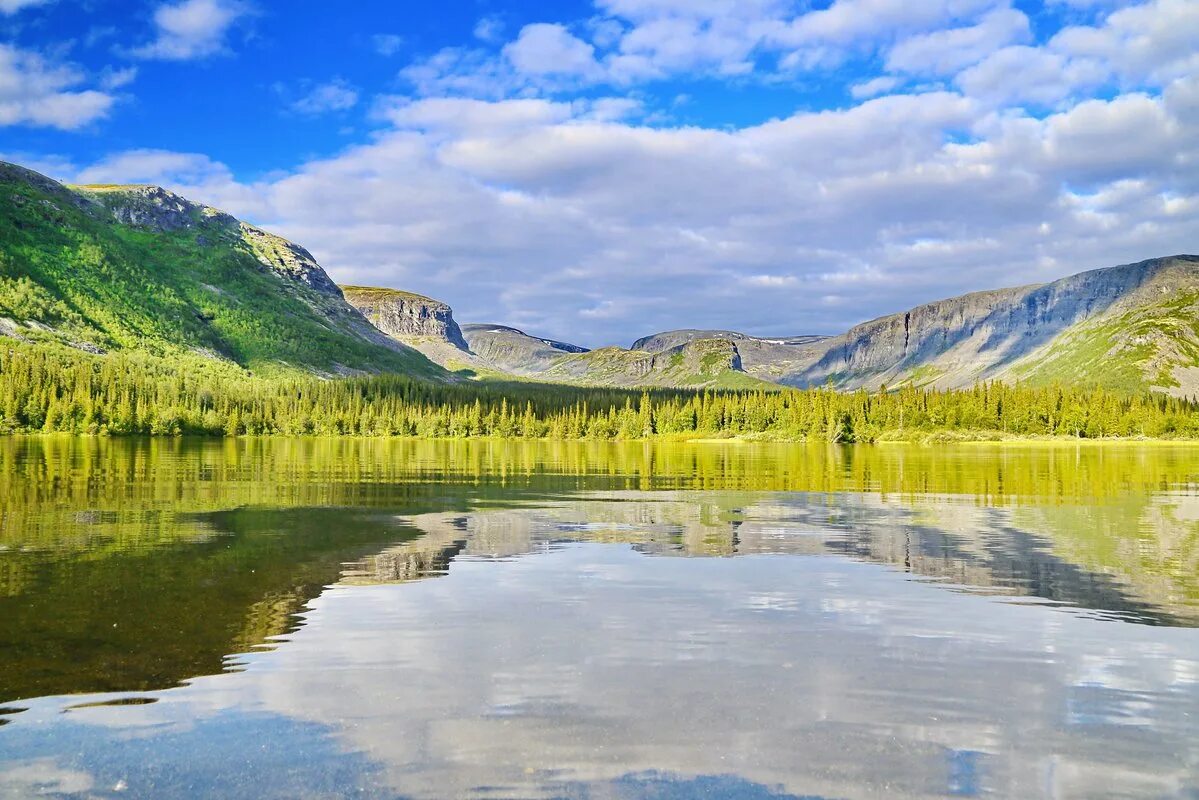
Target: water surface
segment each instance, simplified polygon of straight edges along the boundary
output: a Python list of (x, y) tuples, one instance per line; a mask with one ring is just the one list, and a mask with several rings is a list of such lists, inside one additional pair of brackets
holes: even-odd
[(726, 444), (656, 445), (285, 440), (217, 442), (0, 439), (0, 797), (764, 798), (769, 797), (1199, 797), (1199, 448), (1188, 446), (869, 448)]

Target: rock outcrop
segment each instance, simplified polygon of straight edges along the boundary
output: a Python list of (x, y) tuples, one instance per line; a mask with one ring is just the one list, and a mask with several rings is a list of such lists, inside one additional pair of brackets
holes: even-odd
[(632, 349), (653, 352), (662, 352), (691, 342), (703, 340), (725, 340), (733, 343), (738, 353), (740, 364), (738, 368), (757, 378), (775, 382), (792, 370), (807, 364), (810, 359), (810, 346), (829, 337), (814, 335), (775, 337), (757, 337), (735, 331), (683, 329), (663, 332), (639, 339), (633, 345)]
[(730, 339), (718, 338), (688, 340), (654, 352), (609, 347), (592, 350), (555, 340), (538, 338), (507, 325), (463, 325), (463, 331), (473, 353), (493, 369), (524, 377), (547, 381), (577, 384), (628, 387), (653, 386), (699, 386), (751, 384), (755, 381), (744, 373), (738, 344)]
[(340, 291), (309, 251), (299, 245), (250, 224), (240, 221), (224, 211), (192, 201), (161, 187), (150, 185), (84, 185), (73, 188), (83, 196), (92, 200), (122, 225), (160, 233), (199, 229), (198, 244), (215, 246), (232, 244), (245, 247), (265, 267), (281, 277), (300, 282), (322, 293), (340, 296)]
[[(984, 380), (1054, 379), (1111, 384), (1107, 372), (1135, 367), (1127, 361), (1135, 356), (1121, 339), (1132, 330), (1101, 331), (1102, 322), (1170, 300), (1194, 297), (1199, 290), (1199, 257), (1186, 255), (1157, 259), (1081, 273), (1046, 284), (979, 292), (931, 303), (858, 325), (841, 335), (803, 347), (802, 362), (782, 376), (781, 382), (797, 386), (818, 385), (830, 380), (839, 388), (875, 387), (909, 382), (945, 388), (969, 386)], [(1155, 339), (1157, 350), (1178, 334), (1165, 309), (1141, 314), (1142, 321), (1163, 320), (1167, 328), (1142, 330), (1143, 344)], [(1114, 339), (1090, 360), (1082, 359), (1082, 339), (1097, 347), (1095, 336), (1106, 333)]]
[(513, 327), (491, 324), (466, 324), (461, 328), (470, 350), (494, 369), (518, 375), (535, 375), (549, 368), (565, 355), (587, 353), (587, 348), (550, 339), (537, 338)]
[(393, 289), (355, 286), (342, 286), (342, 290), (346, 299), (380, 330), (388, 335), (405, 342), (421, 339), (431, 339), (445, 342), (463, 351), (469, 351), (469, 346), (452, 314), (451, 308), (445, 303), (420, 295)]

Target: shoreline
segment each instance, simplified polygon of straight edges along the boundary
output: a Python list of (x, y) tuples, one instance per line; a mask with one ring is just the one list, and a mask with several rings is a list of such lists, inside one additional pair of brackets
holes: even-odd
[(1158, 446), (1199, 446), (1199, 438), (1110, 437), (1086, 438), (1057, 436), (989, 438), (985, 432), (976, 437), (948, 432), (931, 432), (924, 437), (898, 438), (879, 438), (872, 441), (831, 442), (816, 438), (810, 439), (774, 438), (760, 435), (740, 436), (703, 436), (691, 437), (667, 434), (635, 438), (567, 438), (506, 436), (379, 436), (348, 434), (295, 434), (287, 433), (212, 435), (192, 433), (172, 434), (120, 434), (55, 431), (0, 431), (0, 441), (22, 439), (88, 439), (92, 440), (209, 441), (311, 440), (448, 442), (499, 442), (605, 444), (649, 444), (746, 445), (763, 444), (778, 445), (875, 446), (879, 447), (896, 446), (929, 447), (963, 445), (978, 447), (1036, 447), (1041, 446), (1064, 447), (1094, 447), (1119, 445)]

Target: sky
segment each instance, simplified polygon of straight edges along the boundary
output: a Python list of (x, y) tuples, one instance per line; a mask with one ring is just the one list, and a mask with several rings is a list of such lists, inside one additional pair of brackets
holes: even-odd
[(308, 247), (337, 282), (397, 287), (449, 302), (460, 321), (501, 323), (582, 345), (628, 344), (644, 334), (680, 327), (728, 328), (761, 335), (833, 334), (864, 320), (963, 292), (1051, 280), (1077, 271), (1199, 250), (1199, 0), (1009, 2), (1005, 0), (601, 0), (553, 3), (510, 0), (443, 0), (433, 3), (219, 0), (0, 0), (0, 156), (68, 182), (156, 183), (265, 227)]

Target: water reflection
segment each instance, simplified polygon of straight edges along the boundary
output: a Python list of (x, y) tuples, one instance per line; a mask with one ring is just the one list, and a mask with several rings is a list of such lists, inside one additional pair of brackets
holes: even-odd
[(106, 442), (50, 439), (0, 442), (0, 547), (0, 796), (177, 797), (676, 797), (1187, 796), (1199, 790), (1199, 498), (1192, 489), (1199, 448), (864, 449), (365, 442)]

